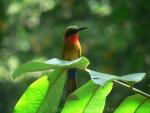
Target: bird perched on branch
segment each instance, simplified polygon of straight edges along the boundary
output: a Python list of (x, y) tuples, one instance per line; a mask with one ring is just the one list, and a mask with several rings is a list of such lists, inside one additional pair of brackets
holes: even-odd
[[(81, 31), (88, 28), (84, 27), (82, 27), (80, 28), (76, 26), (70, 26), (66, 28), (64, 36), (63, 54), (63, 59), (66, 60), (70, 61), (78, 58), (81, 56), (81, 48), (80, 43), (78, 38), (78, 34), (80, 30)], [(68, 72), (68, 79), (67, 90), (67, 94), (69, 94), (75, 90), (76, 90), (78, 86), (77, 82), (77, 78), (76, 76), (77, 70), (75, 69), (69, 69)]]

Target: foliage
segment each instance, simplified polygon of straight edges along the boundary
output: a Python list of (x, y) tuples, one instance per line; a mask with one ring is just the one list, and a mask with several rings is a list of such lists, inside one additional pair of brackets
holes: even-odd
[(139, 113), (149, 113), (150, 111), (150, 99), (144, 97), (140, 95), (136, 94), (137, 95), (130, 96), (123, 101), (120, 105), (115, 111), (114, 113), (128, 113), (126, 112), (131, 113), (136, 113), (134, 112)]
[[(92, 113), (92, 112), (97, 113), (102, 113), (105, 105), (106, 96), (109, 94), (112, 88), (113, 84), (111, 82), (106, 84), (104, 88), (94, 84), (94, 83), (91, 82), (93, 81), (90, 81), (78, 89), (68, 97), (64, 107), (62, 111), (62, 113), (76, 113), (74, 112), (83, 113), (87, 113), (91, 112)], [(76, 110), (78, 111), (75, 111)]]
[(99, 84), (102, 86), (104, 86), (105, 83), (111, 80), (111, 81), (114, 80), (118, 80), (132, 82), (138, 82), (142, 80), (144, 78), (145, 74), (146, 73), (138, 73), (125, 75), (120, 77), (113, 75), (102, 73), (94, 71), (87, 69), (87, 73), (88, 71), (91, 76), (91, 80), (92, 79), (94, 83)]
[(29, 87), (25, 92), (18, 103), (17, 103), (15, 108), (14, 113), (54, 113), (56, 112), (59, 105), (59, 103), (64, 86), (66, 79), (66, 72), (62, 73), (62, 70), (53, 70), (48, 76), (45, 76), (39, 79), (29, 86)]
[[(54, 70), (50, 72), (48, 76), (45, 76), (39, 79), (30, 85), (16, 105), (14, 111), (14, 113), (27, 113), (25, 112), (32, 113), (53, 113), (57, 112), (59, 104), (62, 94), (66, 80), (67, 76), (66, 71), (64, 68), (85, 68), (87, 67), (89, 63), (87, 59), (84, 57), (79, 58), (79, 59), (71, 61), (65, 61), (57, 59), (53, 59), (49, 60), (45, 63), (35, 62), (28, 63), (23, 65), (17, 69), (14, 73), (14, 75), (20, 75), (26, 72), (37, 71), (41, 70), (54, 69)], [(41, 65), (36, 65), (38, 64), (43, 64)], [(25, 109), (28, 108), (30, 109)]]
[[(68, 68), (76, 67), (81, 68), (81, 69), (86, 67), (86, 65), (87, 67), (89, 63), (88, 60), (84, 57), (82, 57), (78, 59), (70, 62), (69, 61), (65, 61), (55, 58), (52, 59), (45, 62), (30, 62), (23, 65), (16, 69), (14, 73), (13, 74), (13, 78), (17, 78), (16, 77), (27, 72), (31, 72), (40, 71), (56, 68), (66, 68), (70, 67)], [(79, 63), (76, 63), (77, 62)]]
[[(107, 74), (95, 72), (88, 69), (86, 69), (89, 63), (89, 62), (85, 57), (81, 57), (81, 58), (71, 61), (66, 61), (57, 59), (53, 59), (49, 60), (48, 61), (43, 63), (38, 62), (34, 62), (28, 63), (23, 65), (17, 69), (16, 70), (13, 75), (18, 75), (18, 76), (27, 72), (37, 71), (42, 69), (43, 70), (52, 69), (54, 70), (50, 71), (48, 75), (40, 78), (31, 84), (26, 90), (20, 99), (17, 103), (14, 109), (14, 113), (27, 113), (25, 112), (32, 113), (52, 113), (61, 112), (60, 108), (61, 109), (62, 109), (62, 113), (88, 113), (92, 112), (97, 113), (102, 113), (104, 109), (106, 98), (106, 97), (110, 92), (113, 86), (112, 82), (107, 82), (110, 81), (114, 80), (131, 81), (137, 82), (139, 81), (144, 77), (143, 73), (132, 74), (124, 76), (119, 78), (119, 77)], [(91, 73), (91, 79), (94, 81), (90, 81), (69, 95), (66, 101), (65, 105), (63, 109), (61, 108), (59, 106), (60, 101), (63, 94), (63, 90), (66, 82), (67, 76), (66, 69), (70, 69), (68, 68), (73, 68), (84, 69), (89, 72), (90, 75)], [(124, 102), (117, 110), (116, 112), (120, 113), (122, 110), (122, 106), (124, 106)], [(92, 76), (97, 77), (98, 81), (95, 82), (94, 78)], [(130, 108), (132, 109), (136, 109), (137, 105)], [(131, 99), (132, 100), (128, 102), (130, 103), (134, 103), (135, 102)], [(95, 85), (93, 82), (97, 83), (95, 84), (99, 84), (102, 86)], [(107, 75), (105, 76), (100, 77), (102, 76), (101, 75)], [(42, 64), (41, 66), (37, 64)], [(36, 64), (36, 65), (33, 66), (33, 64)], [(143, 109), (143, 107), (140, 108)]]
[(14, 113), (33, 113), (37, 111), (35, 110), (39, 108), (37, 107), (39, 107), (41, 103), (40, 102), (45, 98), (45, 94), (46, 94), (48, 88), (48, 84), (49, 84), (47, 76), (43, 76), (43, 77), (36, 81), (31, 85), (28, 87), (26, 91), (16, 105), (16, 109), (15, 107)]
[[(114, 75), (126, 75), (127, 73), (144, 72), (148, 75), (143, 81), (135, 85), (135, 87), (147, 93), (150, 92), (149, 84), (150, 78), (150, 56), (149, 52), (150, 48), (150, 37), (149, 26), (150, 21), (149, 10), (149, 3), (144, 0), (81, 0), (11, 0), (0, 0), (0, 113), (12, 113), (12, 110), (15, 104), (21, 96), (25, 89), (34, 81), (39, 78), (38, 73), (29, 73), (29, 75), (15, 81), (12, 81), (12, 74), (16, 68), (28, 61), (41, 62), (46, 60), (49, 58), (61, 58), (61, 47), (64, 29), (69, 25), (88, 26), (90, 31), (79, 34), (82, 47), (83, 55), (90, 59), (91, 63), (90, 68), (106, 73), (110, 73)], [(109, 97), (107, 103), (107, 108), (104, 112), (109, 112), (109, 110), (117, 107), (122, 100), (131, 94), (130, 91), (115, 84), (114, 90)], [(83, 76), (82, 71), (78, 71), (79, 84), (80, 86), (88, 80), (90, 76)]]

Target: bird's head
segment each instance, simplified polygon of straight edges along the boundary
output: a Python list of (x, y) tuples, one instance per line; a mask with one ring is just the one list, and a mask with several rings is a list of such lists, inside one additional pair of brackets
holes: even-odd
[(85, 29), (89, 29), (86, 27), (80, 27), (74, 26), (70, 26), (66, 28), (64, 36), (67, 37), (72, 37), (74, 35), (78, 34), (78, 32), (84, 30)]

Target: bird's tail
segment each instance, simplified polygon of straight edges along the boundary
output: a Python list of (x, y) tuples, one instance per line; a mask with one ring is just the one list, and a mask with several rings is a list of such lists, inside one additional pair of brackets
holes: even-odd
[(77, 89), (78, 87), (76, 73), (77, 73), (77, 69), (73, 68), (74, 69), (69, 69), (68, 72), (68, 78), (67, 91), (67, 95), (71, 93)]

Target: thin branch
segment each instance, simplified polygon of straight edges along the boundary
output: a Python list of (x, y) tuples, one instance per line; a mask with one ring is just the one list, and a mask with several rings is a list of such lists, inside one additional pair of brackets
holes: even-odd
[(132, 91), (142, 95), (148, 98), (150, 98), (150, 95), (139, 90), (131, 86), (117, 80), (114, 80), (112, 81), (123, 86), (131, 90)]

